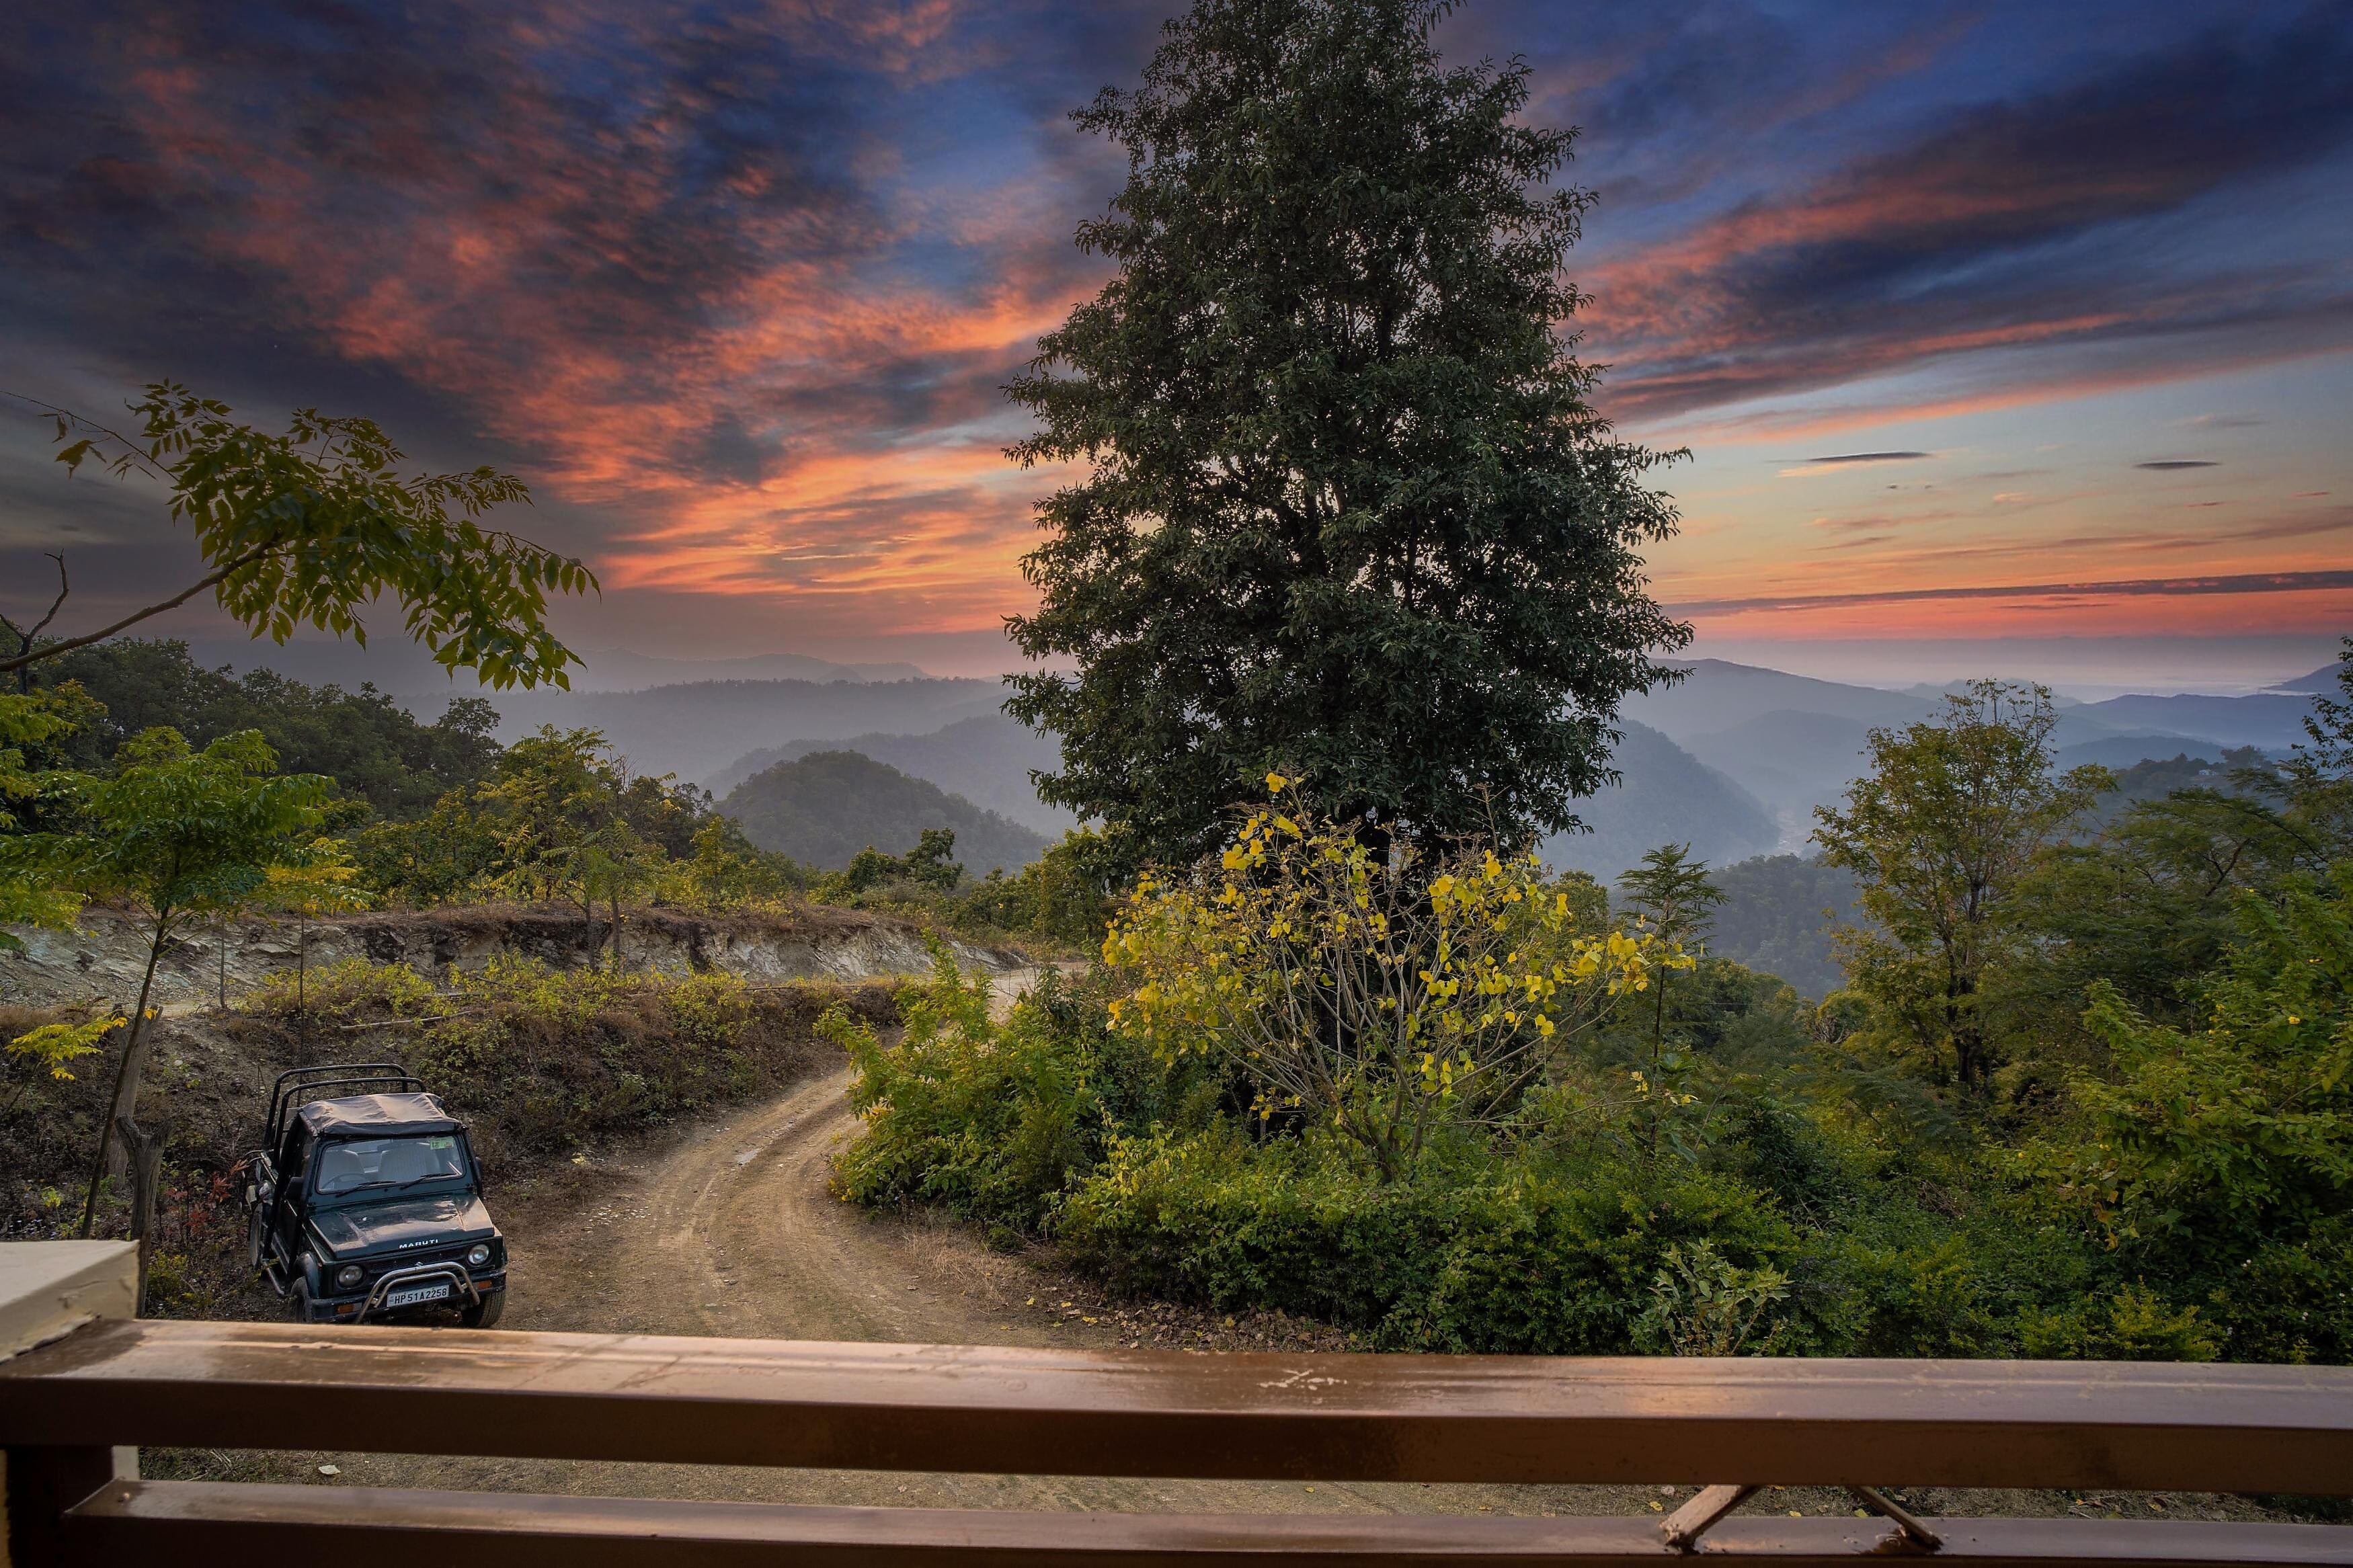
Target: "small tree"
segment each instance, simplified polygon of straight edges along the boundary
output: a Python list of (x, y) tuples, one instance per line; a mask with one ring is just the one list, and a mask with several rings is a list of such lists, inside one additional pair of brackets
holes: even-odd
[(403, 455), (372, 421), (297, 410), (286, 435), (271, 436), (234, 421), (228, 405), (161, 381), (132, 409), (144, 422), (135, 440), (62, 409), (53, 409), (61, 461), (70, 471), (98, 462), (120, 478), (137, 472), (169, 487), (171, 517), (188, 523), (209, 571), (192, 586), (97, 630), (37, 645), (27, 633), (19, 650), (0, 658), (0, 674), (100, 641), (209, 590), (221, 608), (253, 632), (283, 643), (303, 622), (365, 645), (361, 608), (385, 593), (399, 600), (407, 629), (447, 668), (470, 668), (492, 686), (569, 685), (565, 668), (575, 658), (545, 627), (546, 594), (593, 592), (597, 583), (585, 565), (477, 521), (500, 504), (530, 501), (522, 481), (491, 468), (400, 478), (393, 469)]
[(2114, 780), (2105, 769), (2087, 765), (2053, 776), (2051, 741), (2056, 720), (2048, 689), (1986, 679), (1947, 698), (1942, 719), (1869, 732), (1871, 773), (1851, 786), (1844, 807), (1818, 807), (1815, 837), (1826, 862), (1855, 871), (1862, 885), (1860, 902), (1876, 928), (1843, 927), (1837, 935), (1851, 986), (1869, 999), (1874, 1013), (1937, 1064), (1948, 1061), (1964, 1090), (1987, 1090), (1995, 1060), (1983, 1005), (1985, 980), (2016, 930), (2004, 922), (2005, 900), (2036, 857), (2070, 830)]
[[(247, 906), (269, 891), (273, 869), (306, 866), (322, 854), (319, 839), (333, 782), (319, 775), (276, 775), (274, 755), (257, 731), (232, 733), (195, 752), (175, 730), (148, 730), (120, 748), (112, 775), (82, 780), (74, 830), (0, 839), (0, 868), (19, 867), (43, 883), (89, 898), (121, 900), (142, 914), (149, 949), (95, 1155), (81, 1230), (90, 1234), (100, 1179), (123, 1163), (111, 1158), (117, 1134), (136, 1131), (135, 1110), (152, 1043), (152, 992), (157, 963), (178, 931), (187, 924)], [(142, 1234), (152, 1190), (143, 1193), (133, 1227)]]
[(1199, 1053), (1254, 1085), (1260, 1118), (1296, 1115), (1335, 1131), (1360, 1149), (1383, 1182), (1410, 1174), (1441, 1115), (1477, 1118), (1512, 1106), (1568, 1039), (1603, 1016), (1613, 998), (1650, 986), (1659, 965), (1682, 963), (1651, 934), (1577, 930), (1568, 892), (1547, 885), (1534, 858), (1506, 860), (1478, 847), (1425, 868), (1407, 847), (1377, 858), (1355, 834), (1318, 820), (1276, 774), (1267, 780), (1276, 799), (1249, 819), (1221, 857), (1173, 885), (1142, 881), (1104, 940), (1103, 961), (1133, 979), (1130, 994), (1111, 1005), (1113, 1026), (1171, 1059)]
[[(1709, 879), (1706, 862), (1689, 859), (1690, 844), (1662, 846), (1645, 854), (1640, 866), (1622, 874), (1619, 885), (1637, 922), (1679, 955), (1704, 940), (1713, 921), (1713, 911), (1726, 897)], [(1653, 1025), (1650, 1071), (1641, 1088), (1651, 1113), (1648, 1133), (1649, 1151), (1655, 1155), (1666, 1097), (1677, 1093), (1672, 1079), (1683, 1060), (1667, 1053), (1664, 1036), (1670, 970), (1662, 967), (1652, 988)]]
[(1582, 299), (1562, 270), (1591, 196), (1550, 183), (1568, 157), (1573, 132), (1528, 124), (1526, 66), (1444, 69), (1430, 39), (1446, 0), (1201, 0), (1169, 25), (1137, 90), (1106, 89), (1073, 120), (1126, 150), (1131, 173), (1107, 215), (1082, 225), (1077, 243), (1119, 268), (1096, 299), (1078, 306), (1008, 392), (1040, 426), (1008, 453), (1022, 465), (1086, 463), (1086, 477), (1039, 503), (1047, 539), (1023, 563), (1039, 607), (1008, 624), (1026, 655), (1074, 665), (1017, 677), (1009, 711), (1061, 737), (1062, 768), (1039, 780), (1043, 796), (1113, 826), (1138, 859), (1183, 866), (1218, 842), (1226, 806), (1270, 767), (1315, 777), (1336, 821), (1416, 839), (1427, 858), (1460, 835), (1492, 832), (1508, 845), (1571, 823), (1570, 800), (1608, 784), (1618, 701), (1669, 676), (1651, 657), (1689, 639), (1648, 595), (1639, 549), (1674, 531), (1672, 505), (1643, 481), (1661, 456), (1618, 439), (1588, 401), (1597, 380), (1564, 328)]

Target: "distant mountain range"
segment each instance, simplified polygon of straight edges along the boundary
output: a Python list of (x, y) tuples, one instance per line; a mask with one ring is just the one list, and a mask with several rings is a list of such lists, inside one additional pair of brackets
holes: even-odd
[[(260, 666), (312, 684), (332, 682), (352, 690), (365, 681), (405, 700), (446, 700), (448, 696), (478, 694), (470, 677), (456, 681), (419, 646), (403, 639), (379, 637), (364, 648), (347, 641), (301, 637), (282, 646), (259, 639), (200, 637), (188, 640), (192, 658), (208, 668), (227, 665), (241, 672)], [(842, 664), (807, 655), (777, 654), (727, 659), (687, 659), (649, 656), (621, 648), (576, 648), (581, 662), (569, 674), (573, 691), (623, 691), (718, 680), (785, 680), (862, 683), (928, 679), (927, 672), (909, 663)]]
[[(1629, 700), (1626, 716), (1656, 728), (1698, 760), (1736, 783), (1767, 807), (1780, 826), (1780, 848), (1799, 849), (1811, 830), (1813, 807), (1835, 801), (1862, 769), (1869, 729), (1906, 724), (1929, 717), (1942, 707), (1944, 692), (1932, 687), (1898, 691), (1852, 686), (1713, 659), (1694, 660), (1682, 682)], [(2311, 710), (2309, 696), (2275, 691), (2244, 696), (2124, 696), (2089, 703), (2063, 702), (2054, 737), (2062, 766), (2094, 762), (2115, 768), (2183, 754), (2218, 762), (2226, 749), (2250, 746), (2277, 753), (2305, 740), (2301, 722)], [(2292, 685), (2335, 681), (2334, 666)]]
[(1693, 855), (1715, 866), (1771, 851), (1781, 836), (1774, 814), (1736, 778), (1705, 764), (1657, 729), (1628, 721), (1613, 759), (1623, 782), (1573, 805), (1586, 831), (1556, 834), (1544, 840), (1540, 852), (1556, 868), (1583, 870), (1608, 883), (1637, 863), (1643, 853), (1664, 843), (1688, 843)]
[(598, 729), (641, 772), (674, 773), (688, 782), (702, 782), (762, 747), (779, 747), (802, 739), (836, 744), (866, 733), (923, 734), (968, 718), (995, 714), (1005, 692), (995, 680), (926, 679), (868, 683), (770, 680), (710, 681), (625, 692), (531, 691), (496, 694), (501, 741), (530, 733), (543, 724)]
[[(671, 773), (724, 794), (765, 767), (829, 749), (851, 749), (1040, 835), (1055, 836), (1072, 824), (1070, 814), (1039, 803), (1028, 774), (1058, 765), (1055, 743), (1003, 717), (1001, 681), (928, 678), (908, 665), (840, 665), (794, 654), (730, 661), (667, 660), (617, 649), (591, 650), (573, 689), (490, 693), (507, 741), (545, 725), (596, 728), (640, 771)], [(1687, 841), (1713, 864), (1778, 850), (1802, 852), (1816, 806), (1837, 799), (1861, 770), (1869, 729), (1923, 720), (1942, 705), (1939, 689), (1866, 688), (1717, 659), (1694, 660), (1678, 684), (1631, 698), (1623, 707), (1625, 738), (1616, 760), (1625, 783), (1575, 806), (1590, 832), (1556, 837), (1546, 847), (1556, 861), (1610, 879), (1657, 843)], [(2337, 667), (2331, 666), (2252, 696), (2128, 696), (2063, 705), (2056, 739), (2063, 765), (2093, 761), (2115, 768), (2179, 755), (2216, 763), (2229, 747), (2280, 752), (2300, 742), (2312, 690), (2334, 689)], [(364, 672), (388, 691), (448, 694), (452, 687), (421, 655), (383, 647), (364, 656), (372, 668), (304, 668), (301, 678), (354, 684)], [(210, 642), (191, 647), (200, 659), (280, 668), (296, 649)], [(346, 644), (301, 645), (310, 663), (359, 658)], [(412, 683), (406, 663), (425, 663)]]

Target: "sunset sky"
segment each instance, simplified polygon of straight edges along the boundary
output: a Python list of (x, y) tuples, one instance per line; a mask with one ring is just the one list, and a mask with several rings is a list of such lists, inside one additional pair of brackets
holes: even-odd
[[(1014, 469), (1000, 449), (1024, 427), (997, 388), (1103, 272), (1070, 238), (1116, 187), (1123, 164), (1065, 119), (1101, 86), (1134, 81), (1166, 5), (811, 0), (733, 5), (498, 4), (9, 6), (0, 24), (0, 391), (112, 416), (142, 381), (169, 374), (274, 425), (296, 404), (378, 417), (423, 465), (512, 467), (540, 499), (519, 530), (591, 561), (607, 591), (562, 620), (575, 642), (694, 658), (787, 650), (983, 674), (1009, 666), (999, 618), (1029, 605), (1016, 563), (1034, 538), (1029, 503), (1056, 476)], [(1573, 177), (1600, 195), (1571, 272), (1591, 297), (1583, 353), (1611, 366), (1599, 401), (1626, 432), (1694, 455), (1667, 473), (1685, 529), (1652, 558), (1655, 592), (1697, 626), (1700, 650), (1862, 679), (1921, 679), (2007, 659), (2109, 684), (2221, 682), (2310, 669), (2353, 613), (2353, 10), (2274, 4), (1473, 0), (1440, 34), (1450, 58), (1526, 57), (1537, 122), (1583, 127)], [(49, 550), (68, 552), (78, 627), (196, 575), (151, 490), (56, 469), (45, 425), (0, 408), (0, 611), (38, 611)]]

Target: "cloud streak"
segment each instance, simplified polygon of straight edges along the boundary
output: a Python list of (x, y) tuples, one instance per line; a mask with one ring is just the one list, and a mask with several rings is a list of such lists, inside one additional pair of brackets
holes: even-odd
[(1960, 585), (1835, 594), (1791, 595), (1685, 601), (1667, 606), (1676, 615), (1703, 616), (1902, 605), (1940, 601), (2185, 597), (2353, 590), (2353, 570), (2320, 570), (2263, 574), (2009, 585)]

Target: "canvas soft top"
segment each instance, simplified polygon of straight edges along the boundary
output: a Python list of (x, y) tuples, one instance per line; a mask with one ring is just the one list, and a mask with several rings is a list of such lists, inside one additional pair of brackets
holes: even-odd
[(460, 1131), (462, 1124), (449, 1117), (436, 1096), (422, 1091), (371, 1094), (315, 1100), (301, 1105), (295, 1114), (315, 1138), (353, 1134), (370, 1135), (443, 1133)]

